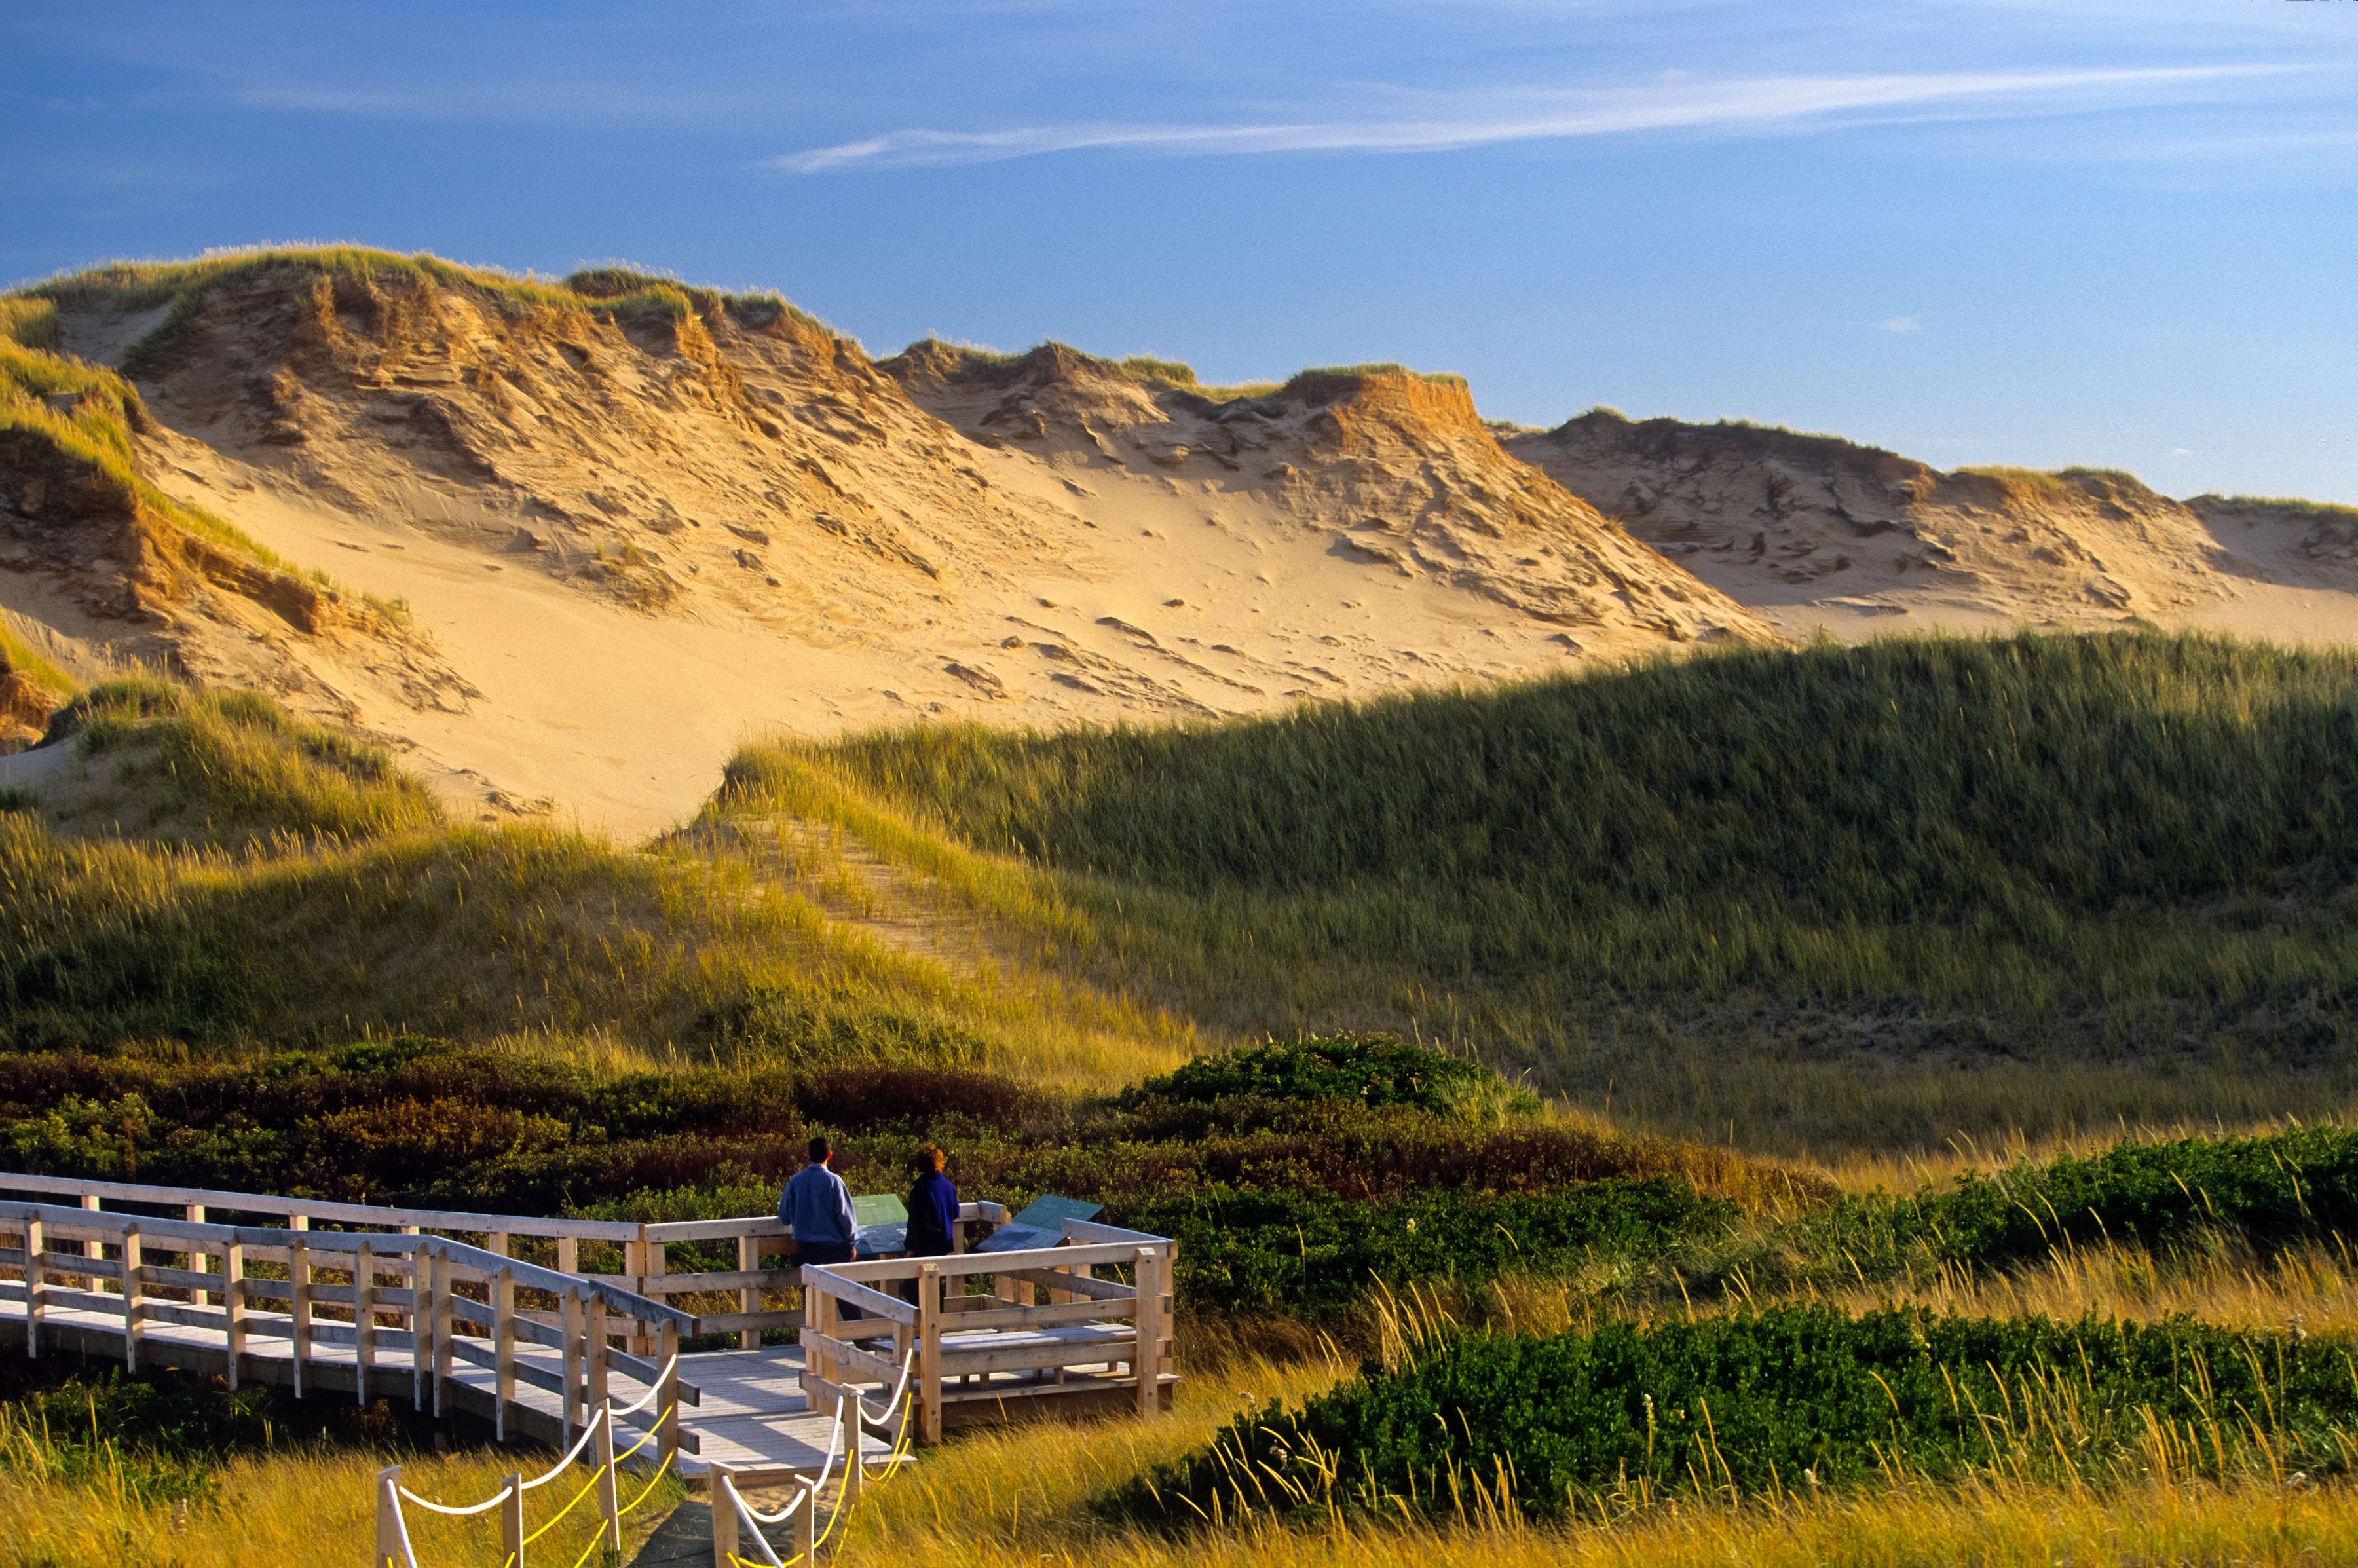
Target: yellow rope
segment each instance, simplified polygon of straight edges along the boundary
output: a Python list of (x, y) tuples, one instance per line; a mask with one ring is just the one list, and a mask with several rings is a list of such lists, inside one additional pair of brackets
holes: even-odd
[(667, 1454), (663, 1462), (651, 1477), (647, 1485), (632, 1503), (617, 1510), (617, 1518), (629, 1513), (644, 1503), (673, 1463), (675, 1455)]
[(602, 1478), (601, 1474), (593, 1474), (581, 1489), (560, 1509), (534, 1532), (525, 1538), (524, 1544), (529, 1545), (546, 1534), (558, 1523), (595, 1488)]
[(576, 1559), (570, 1568), (579, 1568), (605, 1540), (608, 1522), (600, 1519), (598, 1528), (592, 1534), (580, 1554)]

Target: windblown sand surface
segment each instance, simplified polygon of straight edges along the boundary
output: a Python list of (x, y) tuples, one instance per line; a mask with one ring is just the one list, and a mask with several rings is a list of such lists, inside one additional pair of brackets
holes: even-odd
[[(454, 679), (427, 692), (374, 677), (380, 652), (347, 642), (306, 647), (287, 697), (395, 740), (421, 772), (487, 811), (551, 809), (629, 835), (655, 831), (695, 810), (741, 740), (773, 727), (816, 734), (932, 715), (1047, 726), (1084, 719), (1184, 720), (1279, 708), (1294, 700), (1537, 673), (1581, 660), (1773, 633), (1495, 446), (1460, 384), (1359, 373), (1227, 404), (1138, 382), (1061, 350), (1006, 366), (903, 362), (916, 395), (836, 337), (789, 316), (751, 324), (728, 315), (638, 332), (570, 315), (514, 320), (461, 294), (308, 302), (260, 283), (227, 290), (131, 366), (160, 428), (146, 443), (147, 471), (171, 497), (227, 517), (265, 546), (406, 610)], [(68, 319), (71, 346), (118, 353), (127, 336), (117, 320)]]
[(2138, 621), (2290, 641), (2358, 638), (2358, 571), (2349, 535), (2358, 512), (2208, 498), (2174, 502), (2125, 474), (2102, 470), (1940, 470), (1886, 451), (1829, 438), (1736, 424), (1700, 426), (1662, 419), (1637, 423), (1596, 410), (1550, 431), (1509, 431), (1503, 445), (1622, 523), (1631, 534), (1796, 637), (1824, 630), (1846, 639), (1896, 631), (1996, 632), (2021, 626), (2086, 628)]
[[(1787, 432), (1588, 415), (1550, 432), (1485, 427), (1463, 383), (1382, 368), (1303, 373), (1281, 388), (1202, 389), (1176, 367), (1119, 366), (1052, 345), (1011, 359), (926, 341), (885, 362), (777, 303), (694, 296), (694, 309), (636, 314), (467, 284), (426, 284), (278, 264), (230, 276), (177, 311), (66, 310), (65, 349), (131, 377), (146, 401), (137, 462), (172, 503), (205, 508), (293, 565), (265, 568), (140, 522), (136, 500), (87, 501), (70, 475), (0, 475), (0, 531), (36, 546), (0, 555), (0, 602), (81, 670), (151, 659), (212, 684), (254, 687), (384, 737), (450, 797), (487, 815), (547, 811), (630, 837), (655, 833), (695, 811), (741, 741), (775, 729), (815, 735), (931, 716), (1047, 727), (1083, 721), (1185, 722), (1323, 698), (1515, 676), (1737, 639), (2156, 622), (2302, 641), (2358, 636), (2358, 513), (2287, 503), (2166, 499), (2118, 473), (1940, 472), (1887, 452)], [(322, 568), (342, 589), (294, 574)]]

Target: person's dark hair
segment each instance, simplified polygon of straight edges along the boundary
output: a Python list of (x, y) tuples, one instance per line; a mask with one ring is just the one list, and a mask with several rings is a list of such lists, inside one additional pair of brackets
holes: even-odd
[(825, 1135), (812, 1137), (807, 1147), (808, 1160), (815, 1164), (828, 1160), (832, 1152), (831, 1141)]
[(918, 1148), (913, 1159), (913, 1168), (919, 1175), (944, 1171), (946, 1156), (937, 1145), (929, 1142)]

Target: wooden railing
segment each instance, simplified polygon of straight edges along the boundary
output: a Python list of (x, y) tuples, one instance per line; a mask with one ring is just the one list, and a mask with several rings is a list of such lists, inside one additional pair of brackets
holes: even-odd
[[(1063, 1245), (1052, 1248), (812, 1266), (803, 1271), (809, 1321), (800, 1333), (806, 1358), (802, 1383), (815, 1408), (837, 1407), (863, 1383), (889, 1387), (913, 1350), (918, 1434), (928, 1444), (941, 1440), (948, 1410), (962, 1403), (1003, 1406), (1010, 1400), (1117, 1394), (1127, 1398), (1144, 1420), (1162, 1411), (1167, 1385), (1176, 1381), (1172, 1281), (1175, 1246), (1170, 1239), (1108, 1226), (1066, 1219)], [(889, 1357), (869, 1347), (887, 1336), (893, 1346)], [(984, 1275), (992, 1281), (988, 1295), (970, 1289)]]
[[(233, 1387), (253, 1378), (289, 1383), (298, 1396), (346, 1384), (362, 1403), (404, 1383), (416, 1408), (439, 1413), (463, 1403), (489, 1416), (503, 1441), (525, 1427), (554, 1428), (563, 1443), (584, 1428), (586, 1409), (604, 1407), (616, 1374), (665, 1391), (652, 1402), (665, 1455), (683, 1446), (676, 1407), (699, 1397), (676, 1372), (679, 1336), (696, 1331), (695, 1316), (600, 1279), (550, 1271), (447, 1238), (415, 1234), (241, 1227), (40, 1204), (0, 1203), (1, 1268), (18, 1277), (0, 1285), (0, 1303), (21, 1303), (26, 1352), (38, 1357), (56, 1342), (92, 1350), (94, 1339), (118, 1344), (128, 1369), (158, 1363), (222, 1372)], [(553, 1414), (517, 1399), (520, 1384), (555, 1394)], [(490, 1370), (488, 1391), (454, 1375), (460, 1361)], [(535, 1315), (519, 1307), (520, 1291), (546, 1295), (554, 1310)], [(653, 1339), (654, 1359), (634, 1356), (613, 1340)], [(519, 1353), (526, 1343), (557, 1351), (554, 1368)], [(285, 1357), (254, 1342), (287, 1340)], [(196, 1334), (159, 1335), (162, 1325), (197, 1330)]]
[[(347, 1389), (363, 1403), (405, 1380), (418, 1409), (468, 1408), (488, 1416), (503, 1439), (518, 1431), (569, 1444), (618, 1376), (649, 1387), (666, 1381), (662, 1453), (698, 1449), (677, 1410), (701, 1398), (676, 1371), (683, 1336), (734, 1334), (750, 1347), (767, 1331), (800, 1331), (812, 1407), (827, 1412), (863, 1385), (882, 1384), (914, 1353), (918, 1436), (937, 1442), (948, 1416), (1004, 1412), (1008, 1400), (1085, 1396), (1097, 1405), (1126, 1400), (1152, 1418), (1176, 1382), (1172, 1286), (1175, 1245), (1167, 1238), (1076, 1219), (1062, 1220), (1060, 1246), (968, 1252), (970, 1228), (1007, 1224), (1010, 1211), (990, 1201), (962, 1205), (950, 1255), (798, 1268), (784, 1227), (771, 1216), (650, 1224), (402, 1208), (211, 1190), (0, 1173), (0, 1303), (21, 1303), (26, 1349), (38, 1356), (50, 1338), (116, 1347), (134, 1369), (153, 1361), (291, 1382), (298, 1393)], [(671, 1272), (670, 1249), (734, 1242), (738, 1269)], [(547, 1245), (554, 1267), (513, 1256), (520, 1241)], [(221, 1225), (219, 1215), (275, 1217), (280, 1227)], [(600, 1250), (622, 1262), (620, 1272), (583, 1270)], [(11, 1192), (73, 1199), (74, 1205), (10, 1201)], [(460, 1362), (489, 1371), (489, 1379), (457, 1377)]]
[[(549, 1257), (541, 1266), (557, 1273), (600, 1281), (653, 1300), (701, 1295), (734, 1295), (738, 1312), (701, 1312), (699, 1333), (736, 1333), (743, 1348), (755, 1347), (763, 1330), (795, 1331), (803, 1325), (801, 1307), (770, 1304), (773, 1299), (799, 1292), (802, 1281), (785, 1226), (771, 1216), (658, 1223), (546, 1217), (391, 1206), (93, 1179), (0, 1173), (0, 1202), (16, 1194), (68, 1199), (94, 1213), (109, 1203), (160, 1211), (199, 1225), (218, 1215), (270, 1216), (291, 1230), (308, 1231), (315, 1222), (412, 1235), (480, 1238), (480, 1249), (503, 1258), (514, 1255), (520, 1242), (546, 1242)], [(674, 1245), (734, 1241), (736, 1270), (672, 1272), (670, 1249)], [(1010, 1216), (1001, 1205), (986, 1201), (962, 1204), (953, 1236), (953, 1249), (963, 1253), (974, 1227), (1003, 1224)], [(621, 1268), (591, 1272), (583, 1268), (584, 1249), (615, 1254)], [(638, 1335), (628, 1348), (642, 1357), (654, 1353), (653, 1339)]]

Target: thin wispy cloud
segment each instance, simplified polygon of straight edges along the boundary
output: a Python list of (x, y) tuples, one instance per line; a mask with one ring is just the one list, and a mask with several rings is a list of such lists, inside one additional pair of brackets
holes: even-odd
[(1771, 130), (1909, 111), (2002, 114), (2121, 106), (2183, 96), (2192, 90), (2296, 70), (2277, 64), (2223, 66), (1780, 77), (1706, 81), (1672, 73), (1643, 86), (1552, 92), (1488, 92), (1390, 115), (1205, 125), (1108, 123), (1038, 125), (991, 131), (899, 130), (776, 157), (769, 166), (795, 174), (932, 164), (984, 162), (1090, 149), (1126, 149), (1180, 155), (1238, 155), (1313, 151), (1433, 152), (1521, 141), (1576, 138), (1668, 130)]
[(1898, 335), (1911, 335), (1922, 333), (1923, 326), (1920, 318), (1910, 315), (1889, 318), (1877, 323), (1877, 329), (1885, 332)]

